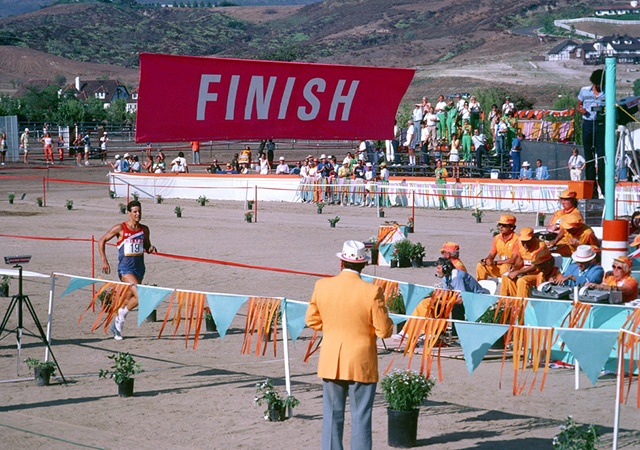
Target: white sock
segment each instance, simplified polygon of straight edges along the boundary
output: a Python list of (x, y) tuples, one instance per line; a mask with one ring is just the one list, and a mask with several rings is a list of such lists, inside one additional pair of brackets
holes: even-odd
[(126, 306), (124, 308), (120, 308), (118, 311), (118, 315), (120, 319), (120, 320), (124, 322), (126, 318), (126, 316), (129, 312), (129, 311)]

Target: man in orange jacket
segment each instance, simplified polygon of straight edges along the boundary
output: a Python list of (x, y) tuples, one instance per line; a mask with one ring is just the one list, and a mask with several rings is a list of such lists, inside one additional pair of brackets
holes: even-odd
[(322, 449), (342, 449), (342, 443), (346, 397), (350, 397), (352, 425), (351, 436), (351, 449), (372, 449), (372, 426), (371, 417), (378, 375), (378, 368), (376, 338), (391, 337), (393, 325), (386, 308), (382, 289), (361, 279), (360, 274), (367, 261), (364, 243), (356, 241), (345, 241), (342, 252), (335, 255), (341, 260), (341, 273), (334, 277), (322, 279), (317, 282), (306, 314), (306, 322), (309, 327), (324, 332), (318, 364), (318, 377), (323, 378), (323, 408)]

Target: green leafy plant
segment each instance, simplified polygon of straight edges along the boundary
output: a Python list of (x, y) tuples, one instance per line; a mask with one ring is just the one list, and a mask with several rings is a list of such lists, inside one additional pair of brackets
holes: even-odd
[(212, 314), (210, 309), (209, 307), (205, 307), (204, 310), (204, 316), (205, 320), (213, 320)]
[(505, 312), (504, 307), (501, 307), (499, 311), (497, 307), (497, 302), (494, 302), (475, 322), (486, 323), (502, 323), (502, 318)]
[(321, 202), (317, 202), (316, 205), (318, 210), (321, 212), (325, 205), (325, 203)]
[(283, 398), (281, 394), (275, 389), (270, 379), (266, 379), (264, 382), (256, 384), (256, 395), (254, 399), (254, 403), (261, 406), (266, 403), (267, 407), (264, 413), (265, 415), (265, 420), (269, 420), (269, 410), (281, 410), (288, 407), (294, 408), (299, 405), (300, 402), (293, 395), (288, 395)]
[(390, 298), (387, 304), (388, 312), (396, 314), (406, 314), (406, 309), (402, 293), (398, 292), (395, 296), (391, 297)]
[(9, 276), (5, 275), (3, 275), (0, 279), (0, 297), (8, 297), (9, 293), (9, 280), (10, 280)]
[(174, 213), (179, 217), (181, 216), (183, 210), (181, 206), (177, 205), (174, 209)]
[(414, 244), (411, 251), (411, 257), (413, 258), (420, 259), (424, 258), (425, 254), (425, 247), (419, 242), (415, 244)]
[(210, 201), (205, 197), (207, 196), (201, 195), (197, 200), (197, 201), (201, 206), (205, 206), (206, 203)]
[(116, 195), (115, 191), (111, 190), (109, 190), (109, 197), (112, 199), (114, 199)]
[(119, 203), (119, 209), (121, 213), (122, 214), (126, 214), (127, 210), (127, 205), (123, 204), (124, 203)]
[(398, 411), (410, 411), (418, 409), (428, 397), (435, 383), (433, 380), (413, 370), (395, 369), (393, 372), (384, 376), (381, 382), (381, 386), (385, 399), (388, 403), (390, 409)]
[(478, 218), (482, 218), (484, 214), (484, 211), (477, 208), (472, 212), (472, 216)]
[(244, 214), (245, 220), (249, 222), (250, 221), (252, 220), (254, 213), (250, 211)]
[(156, 200), (157, 204), (161, 204), (163, 200), (163, 197), (159, 194), (157, 195), (156, 196)]
[(372, 245), (370, 250), (372, 254), (373, 253), (377, 251), (378, 251), (378, 244), (379, 244), (377, 235), (373, 235), (375, 236), (371, 236), (368, 240)]
[(67, 199), (66, 202), (66, 207), (69, 211), (70, 210), (73, 208), (73, 201)]
[(335, 225), (336, 223), (340, 221), (340, 217), (338, 216), (333, 217), (335, 218), (330, 218), (329, 217), (328, 222)]
[(500, 230), (499, 227), (496, 226), (489, 229), (489, 231), (492, 235), (492, 237), (494, 237), (499, 234), (500, 234)]
[(412, 256), (414, 244), (410, 240), (406, 239), (402, 239), (394, 243), (394, 247), (396, 255), (397, 255), (398, 259), (410, 259)]
[(24, 361), (31, 370), (37, 368), (43, 371), (49, 372), (53, 375), (55, 372), (55, 363), (52, 361), (42, 362), (36, 358), (28, 358)]
[(9, 193), (8, 194), (8, 199), (10, 204), (13, 204), (15, 197), (15, 193), (11, 192)]
[(414, 219), (411, 217), (410, 217), (407, 222), (407, 226), (413, 228), (414, 226)]
[(36, 200), (37, 205), (40, 207), (44, 206), (43, 205), (43, 198), (41, 197), (37, 197)]
[(593, 425), (585, 426), (587, 425), (580, 426), (575, 422), (572, 416), (568, 416), (564, 425), (560, 426), (561, 432), (553, 438), (553, 450), (596, 450), (596, 445), (602, 441), (599, 438), (600, 434), (597, 427)]
[(111, 366), (111, 370), (105, 370), (101, 369), (99, 373), (99, 378), (104, 378), (108, 377), (114, 379), (117, 384), (120, 384), (132, 378), (137, 373), (141, 373), (141, 363), (137, 363), (131, 355), (127, 352), (120, 352), (107, 357), (115, 363)]
[(131, 195), (134, 201), (139, 201), (139, 194), (137, 192), (133, 192)]

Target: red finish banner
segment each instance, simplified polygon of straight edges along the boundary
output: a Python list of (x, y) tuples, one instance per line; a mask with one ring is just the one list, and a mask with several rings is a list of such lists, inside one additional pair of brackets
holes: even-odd
[(149, 54), (140, 54), (140, 79), (136, 131), (136, 142), (166, 142), (204, 140), (285, 138), (292, 139), (392, 139), (395, 115), (399, 104), (414, 75), (414, 69), (402, 69), (211, 58)]

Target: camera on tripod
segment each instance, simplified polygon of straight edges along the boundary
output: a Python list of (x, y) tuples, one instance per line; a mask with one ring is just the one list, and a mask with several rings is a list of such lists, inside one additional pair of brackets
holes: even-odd
[[(616, 101), (617, 105), (616, 112), (616, 124), (619, 125), (625, 126), (633, 120), (633, 116), (638, 112), (638, 105), (640, 100), (640, 96), (629, 96)], [(599, 122), (604, 122), (605, 118), (605, 101), (596, 101), (591, 110), (596, 116), (596, 120)]]

